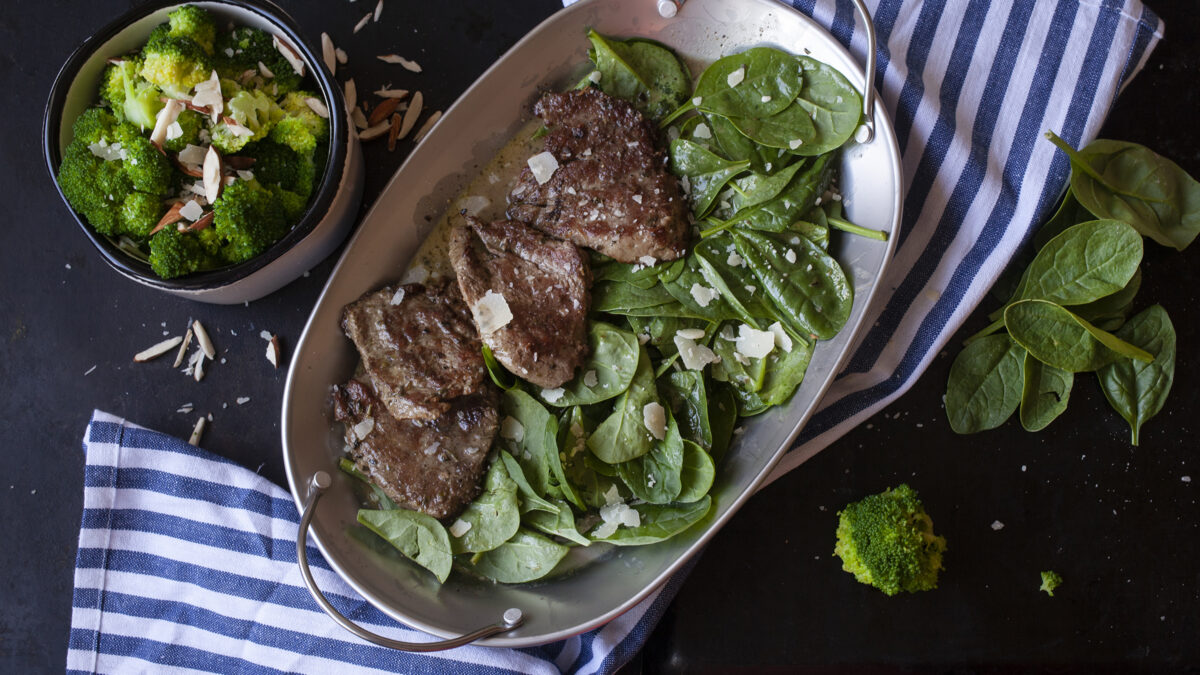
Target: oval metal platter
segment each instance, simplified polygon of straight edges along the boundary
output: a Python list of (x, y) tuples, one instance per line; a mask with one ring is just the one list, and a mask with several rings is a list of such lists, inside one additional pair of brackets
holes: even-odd
[(837, 68), (862, 90), (863, 69), (819, 24), (773, 0), (688, 0), (673, 19), (661, 18), (650, 0), (586, 0), (554, 14), (514, 46), (463, 94), (399, 169), (347, 247), (311, 315), (296, 350), (288, 376), (282, 412), (282, 443), (290, 490), (299, 505), (306, 495), (308, 479), (319, 470), (334, 475), (333, 484), (320, 503), (312, 524), (312, 538), (334, 570), (371, 603), (402, 623), (440, 637), (453, 637), (496, 619), (509, 607), (521, 608), (527, 620), (520, 628), (479, 643), (499, 647), (522, 647), (552, 642), (600, 626), (635, 606), (695, 554), (751, 495), (795, 439), (856, 342), (868, 306), (895, 247), (901, 210), (902, 177), (898, 144), (882, 106), (875, 105), (875, 139), (864, 145), (852, 145), (843, 151), (841, 184), (849, 216), (858, 224), (892, 233), (887, 243), (848, 236), (836, 236), (833, 252), (855, 284), (855, 305), (847, 325), (835, 339), (818, 344), (805, 380), (789, 403), (746, 421), (721, 467), (712, 493), (716, 506), (706, 521), (669, 541), (645, 547), (576, 549), (567, 571), (534, 584), (509, 586), (452, 576), (445, 586), (379, 541), (362, 536), (356, 522), (357, 502), (350, 479), (336, 469), (344, 445), (333, 421), (329, 395), (331, 385), (345, 381), (354, 372), (358, 355), (339, 327), (341, 309), (365, 292), (398, 279), (426, 234), (455, 196), (530, 117), (532, 105), (543, 91), (567, 89), (587, 72), (587, 29), (618, 37), (646, 36), (672, 47), (688, 62), (701, 63), (757, 45), (773, 45), (797, 53), (807, 53)]

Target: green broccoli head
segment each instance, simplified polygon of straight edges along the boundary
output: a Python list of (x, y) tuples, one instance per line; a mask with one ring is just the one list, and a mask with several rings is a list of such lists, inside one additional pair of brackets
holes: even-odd
[(1062, 584), (1063, 578), (1056, 571), (1042, 571), (1041, 576), (1042, 583), (1039, 590), (1045, 592), (1052, 597), (1054, 596), (1054, 590)]
[(287, 146), (303, 156), (312, 157), (317, 149), (318, 144), (324, 143), (329, 133), (329, 122), (313, 111), (304, 100), (310, 97), (321, 98), (309, 92), (295, 91), (286, 95), (279, 104), (284, 116), (275, 125), (271, 134), (271, 139)]
[(153, 30), (142, 52), (143, 62), (140, 73), (142, 78), (173, 97), (182, 98), (188, 97), (193, 88), (201, 82), (208, 79), (213, 68), (211, 60), (205, 49), (188, 37), (173, 35), (167, 23)]
[(125, 56), (120, 60), (108, 65), (103, 72), (100, 89), (100, 99), (102, 104), (106, 105), (119, 119), (124, 120), (124, 112), (126, 87), (125, 82), (126, 62), (130, 62), (130, 70), (135, 73), (140, 69), (140, 57), (134, 56)]
[[(297, 196), (281, 189), (264, 186), (256, 180), (239, 180), (226, 188), (213, 206), (215, 214), (213, 225), (222, 242), (222, 255), (230, 264), (247, 260), (265, 251), (268, 247), (287, 233), (297, 214)], [(301, 199), (299, 208), (304, 207)]]
[(274, 185), (307, 199), (310, 195), (314, 184), (316, 169), (312, 159), (301, 155), (287, 146), (267, 138), (249, 145), (242, 151), (242, 155), (254, 158), (252, 170), (255, 178), (264, 185)]
[[(143, 129), (151, 129), (155, 125), (157, 113), (163, 108), (162, 93), (158, 87), (142, 78), (140, 74), (142, 60), (135, 58), (128, 58), (112, 67), (104, 82), (101, 93), (102, 99), (109, 102), (118, 117)], [(120, 94), (116, 93), (119, 82)], [(120, 106), (115, 102), (119, 96)]]
[(119, 212), (121, 232), (140, 241), (146, 239), (157, 224), (165, 211), (161, 197), (138, 191), (132, 191), (127, 196)]
[(166, 195), (172, 187), (174, 168), (169, 160), (132, 124), (127, 123), (118, 126), (115, 130), (116, 139), (121, 145), (123, 156), (121, 163), (133, 186), (137, 190), (155, 195)]
[(172, 36), (188, 38), (200, 46), (208, 54), (212, 54), (217, 31), (216, 23), (209, 12), (199, 7), (192, 5), (184, 5), (169, 14), (168, 19), (169, 32)]
[(259, 72), (259, 63), (265, 65), (274, 77), (267, 80), (276, 86), (275, 95), (282, 95), (294, 90), (300, 85), (302, 78), (294, 70), (290, 63), (274, 45), (272, 36), (266, 32), (252, 27), (238, 27), (231, 31), (225, 32), (218, 36), (214, 51), (214, 57), (217, 70), (221, 77), (237, 80), (247, 71)]
[(77, 118), (73, 126), (73, 140), (81, 143), (85, 146), (103, 141), (107, 143), (117, 141), (116, 129), (119, 125), (119, 121), (113, 113), (101, 107), (93, 107), (88, 109)]
[(167, 227), (155, 234), (149, 241), (150, 254), (149, 258), (152, 269), (160, 277), (168, 279), (219, 266), (222, 262), (210, 253), (195, 232), (180, 232), (176, 227)]
[(200, 145), (200, 132), (205, 126), (205, 118), (199, 113), (189, 110), (180, 111), (177, 121), (182, 132), (179, 136), (172, 138), (170, 132), (163, 145), (166, 150), (176, 152), (183, 150), (189, 144)]
[(106, 161), (93, 153), (88, 144), (77, 138), (65, 150), (57, 178), (61, 190), (68, 203), (86, 219), (98, 233), (113, 236), (120, 234), (122, 230), (120, 207), (133, 189), (129, 179), (117, 161)]
[[(226, 102), (226, 110), (229, 116), (237, 122), (237, 127), (232, 127), (223, 120), (217, 123), (212, 130), (212, 143), (222, 153), (231, 154), (239, 151), (249, 143), (264, 138), (283, 116), (283, 112), (271, 97), (260, 90), (240, 90)], [(248, 130), (253, 133), (247, 135), (243, 130)]]
[(932, 522), (914, 490), (904, 483), (897, 487), (847, 505), (839, 514), (835, 554), (843, 560), (843, 570), (854, 574), (858, 581), (878, 588), (890, 596), (902, 591), (913, 592), (936, 588), (946, 543), (944, 538), (933, 534)]

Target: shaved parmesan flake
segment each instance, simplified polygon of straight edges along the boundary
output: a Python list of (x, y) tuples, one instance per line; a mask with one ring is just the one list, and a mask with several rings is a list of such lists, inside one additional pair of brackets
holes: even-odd
[(602, 80), (602, 75), (600, 71), (596, 70), (591, 73), (587, 78), (592, 82), (598, 84)]
[(666, 418), (665, 409), (659, 402), (649, 402), (643, 408), (643, 423), (645, 427), (655, 439), (662, 441), (665, 437), (666, 427)]
[(693, 136), (702, 139), (711, 139), (712, 135), (711, 131), (707, 125), (702, 123), (696, 125), (693, 131)]
[(217, 71), (213, 70), (210, 79), (201, 82), (194, 87), (195, 92), (191, 101), (193, 106), (199, 108), (208, 108), (211, 121), (215, 124), (224, 110), (224, 100), (221, 93), (220, 80)]
[(550, 403), (554, 403), (558, 401), (563, 397), (565, 391), (561, 386), (553, 389), (543, 389), (541, 393), (543, 399)]
[(193, 222), (200, 218), (203, 214), (203, 209), (195, 199), (189, 201), (180, 209), (179, 214), (188, 220)]
[(689, 370), (702, 370), (706, 365), (719, 362), (720, 358), (708, 347), (696, 343), (694, 338), (689, 338), (682, 335), (683, 331), (679, 331), (673, 339), (684, 367)]
[(126, 152), (119, 143), (108, 144), (105, 140), (87, 145), (90, 151), (94, 155), (106, 161), (120, 160), (125, 158)]
[(719, 297), (720, 293), (717, 290), (703, 286), (697, 282), (691, 286), (690, 293), (693, 298), (702, 308), (708, 306), (714, 300)]
[(429, 277), (429, 271), (422, 265), (418, 264), (410, 269), (405, 275), (401, 283), (424, 283)]
[(765, 95), (761, 96), (761, 102), (763, 103), (767, 103), (771, 101), (773, 98), (769, 95)]
[(735, 87), (743, 81), (745, 76), (745, 67), (743, 66), (728, 74), (727, 78), (727, 82), (730, 87)]
[(512, 321), (513, 315), (504, 296), (489, 289), (482, 298), (471, 307), (473, 317), (481, 335), (489, 335), (502, 328)]
[(401, 304), (404, 299), (406, 294), (405, 289), (401, 287), (395, 293), (391, 299), (389, 304), (394, 306)]
[(584, 385), (588, 387), (595, 387), (598, 383), (598, 379), (597, 374), (595, 370), (588, 370), (585, 374), (583, 380)]
[(373, 417), (366, 417), (352, 427), (352, 431), (355, 437), (360, 440), (364, 439), (373, 431), (375, 424)]
[(743, 323), (739, 328), (739, 334), (736, 340), (736, 352), (746, 357), (753, 358), (764, 358), (772, 351), (775, 345), (776, 338), (774, 333), (770, 331), (761, 331)]
[(790, 353), (793, 347), (793, 341), (778, 321), (768, 326), (768, 330), (775, 335), (775, 345), (784, 351)]
[(695, 328), (688, 328), (684, 329), (681, 329), (676, 332), (676, 335), (685, 339), (692, 340), (696, 340), (703, 339), (705, 335), (705, 331), (703, 329)]
[(191, 144), (188, 144), (185, 148), (178, 153), (178, 158), (180, 162), (186, 165), (199, 165), (203, 163), (207, 150), (205, 147)]
[(543, 185), (548, 182), (559, 166), (558, 162), (552, 153), (546, 151), (533, 156), (528, 159), (527, 163), (535, 179), (539, 185)]
[(654, 257), (649, 255), (645, 255), (638, 258), (639, 263), (647, 267), (651, 267), (657, 264), (658, 260)]
[(735, 253), (730, 253), (726, 261), (727, 264), (732, 267), (740, 267), (744, 265), (744, 260), (739, 254)]
[(800, 147), (803, 143), (802, 139), (789, 140), (788, 145), (790, 149), (794, 150)]
[(274, 74), (262, 61), (258, 61), (258, 68), (261, 75), (265, 78), (275, 78)]
[(785, 259), (790, 263), (795, 263), (797, 259), (797, 253), (792, 249), (788, 249), (785, 254)]
[(519, 443), (523, 440), (524, 434), (524, 426), (517, 420), (511, 416), (507, 416), (501, 421), (500, 432), (500, 437), (512, 440)]
[(457, 519), (450, 527), (448, 530), (450, 534), (456, 538), (460, 538), (472, 529), (472, 524), (461, 519)]
[(427, 455), (427, 456), (435, 454), (440, 448), (440, 441), (435, 441), (435, 442), (423, 449), (423, 454)]
[(696, 97), (692, 99), (692, 104), (695, 106), (700, 106), (702, 102), (702, 97)]

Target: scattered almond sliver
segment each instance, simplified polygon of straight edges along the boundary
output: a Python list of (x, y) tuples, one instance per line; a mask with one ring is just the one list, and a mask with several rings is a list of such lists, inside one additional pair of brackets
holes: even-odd
[(399, 138), (404, 139), (415, 125), (423, 107), (423, 96), (422, 92), (418, 91), (413, 94), (412, 100), (408, 109), (405, 113), (403, 124), (400, 130)]
[(373, 15), (374, 22), (378, 22), (381, 16), (383, 8), (383, 0), (378, 0)]
[(385, 121), (378, 124), (366, 128), (359, 132), (359, 139), (365, 141), (377, 138), (388, 132), (391, 126), (391, 121)]
[(351, 118), (356, 128), (361, 129), (365, 129), (369, 126), (367, 118), (360, 108), (355, 108), (351, 114)]
[(305, 64), (294, 47), (283, 38), (277, 35), (272, 35), (273, 45), (288, 61), (297, 75), (303, 77), (305, 72)]
[(438, 110), (431, 114), (415, 134), (414, 137), (414, 143), (418, 143), (427, 135), (440, 119), (442, 115), (442, 111)]
[(306, 97), (304, 101), (308, 107), (320, 117), (328, 119), (329, 115), (328, 109), (322, 100), (313, 97)]
[(191, 435), (188, 441), (188, 443), (194, 447), (198, 446), (206, 425), (206, 418), (202, 416), (197, 419)]
[(269, 79), (273, 79), (275, 77), (273, 72), (260, 60), (258, 63), (258, 69), (262, 76)]
[(407, 97), (409, 93), (409, 90), (399, 89), (383, 88), (375, 91), (374, 94), (380, 98), (391, 99), (401, 99)]
[(388, 148), (389, 152), (394, 151), (398, 139), (401, 138), (401, 129), (403, 125), (401, 117), (398, 113), (394, 113), (391, 117), (388, 141)]
[(182, 365), (186, 352), (192, 340), (194, 332), (190, 320), (189, 322), (188, 328), (182, 340), (175, 360), (173, 364), (174, 369)]
[(203, 326), (198, 319), (193, 322), (194, 332), (200, 347), (206, 357), (211, 360), (215, 358), (216, 354), (215, 349), (212, 342)]
[(181, 342), (184, 338), (176, 336), (160, 342), (138, 353), (133, 357), (133, 361), (139, 363), (148, 361), (158, 357), (168, 352)]
[(357, 92), (354, 80), (351, 78), (344, 83), (344, 95), (347, 114), (351, 114), (356, 107), (357, 103)]
[(416, 62), (395, 54), (390, 54), (386, 55), (379, 55), (377, 58), (387, 63), (394, 64), (399, 64), (407, 70), (418, 73), (422, 72), (421, 66)]
[(336, 59), (335, 48), (331, 38), (326, 32), (321, 33), (321, 41), (323, 61), (331, 73), (336, 71)]
[(278, 368), (281, 354), (280, 353), (280, 348), (277, 336), (272, 335), (267, 342), (266, 353), (266, 357), (273, 367)]
[(339, 64), (345, 65), (348, 60), (348, 55), (344, 50), (340, 48), (336, 48), (335, 53), (336, 59)]
[(399, 103), (398, 99), (393, 98), (391, 99), (386, 99), (374, 108), (367, 120), (367, 126), (373, 126), (387, 119), (391, 114), (395, 112)]
[(357, 33), (369, 23), (371, 23), (372, 13), (368, 12), (355, 26), (352, 33)]

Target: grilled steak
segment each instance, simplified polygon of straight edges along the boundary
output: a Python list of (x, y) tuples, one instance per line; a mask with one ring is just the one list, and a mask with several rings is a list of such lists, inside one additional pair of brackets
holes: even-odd
[(560, 164), (544, 184), (539, 184), (530, 168), (524, 169), (509, 196), (508, 217), (528, 223), (549, 234), (596, 250), (624, 263), (673, 260), (685, 255), (689, 233), (688, 208), (677, 179), (667, 171), (668, 157), (660, 147), (657, 128), (630, 104), (591, 87), (570, 92), (546, 94), (535, 106), (535, 112), (550, 129), (543, 146)]
[(435, 419), (450, 409), (450, 400), (482, 390), (486, 374), (476, 330), (456, 285), (452, 281), (427, 287), (417, 284), (389, 286), (363, 296), (343, 309), (342, 328), (358, 349), (364, 370), (379, 399), (396, 419)]
[[(490, 449), (497, 429), (497, 401), (493, 388), (452, 401), (446, 413), (433, 420), (395, 419), (384, 409), (368, 384), (352, 379), (344, 385), (333, 387), (334, 417), (346, 425), (345, 438), (355, 465), (400, 506), (420, 511), (439, 519), (453, 518), (479, 495)], [(373, 427), (359, 439), (354, 428), (369, 417), (373, 420)]]
[[(449, 259), (456, 272), (463, 297), (474, 310), (482, 339), (500, 362), (517, 375), (544, 388), (555, 388), (570, 380), (587, 355), (586, 321), (589, 299), (590, 272), (586, 261), (573, 243), (553, 239), (517, 221), (498, 221), (487, 224), (468, 216), (465, 224), (455, 227), (449, 242)], [(480, 304), (490, 292), (502, 296), (513, 318), (506, 324), (493, 330), (480, 317)]]

